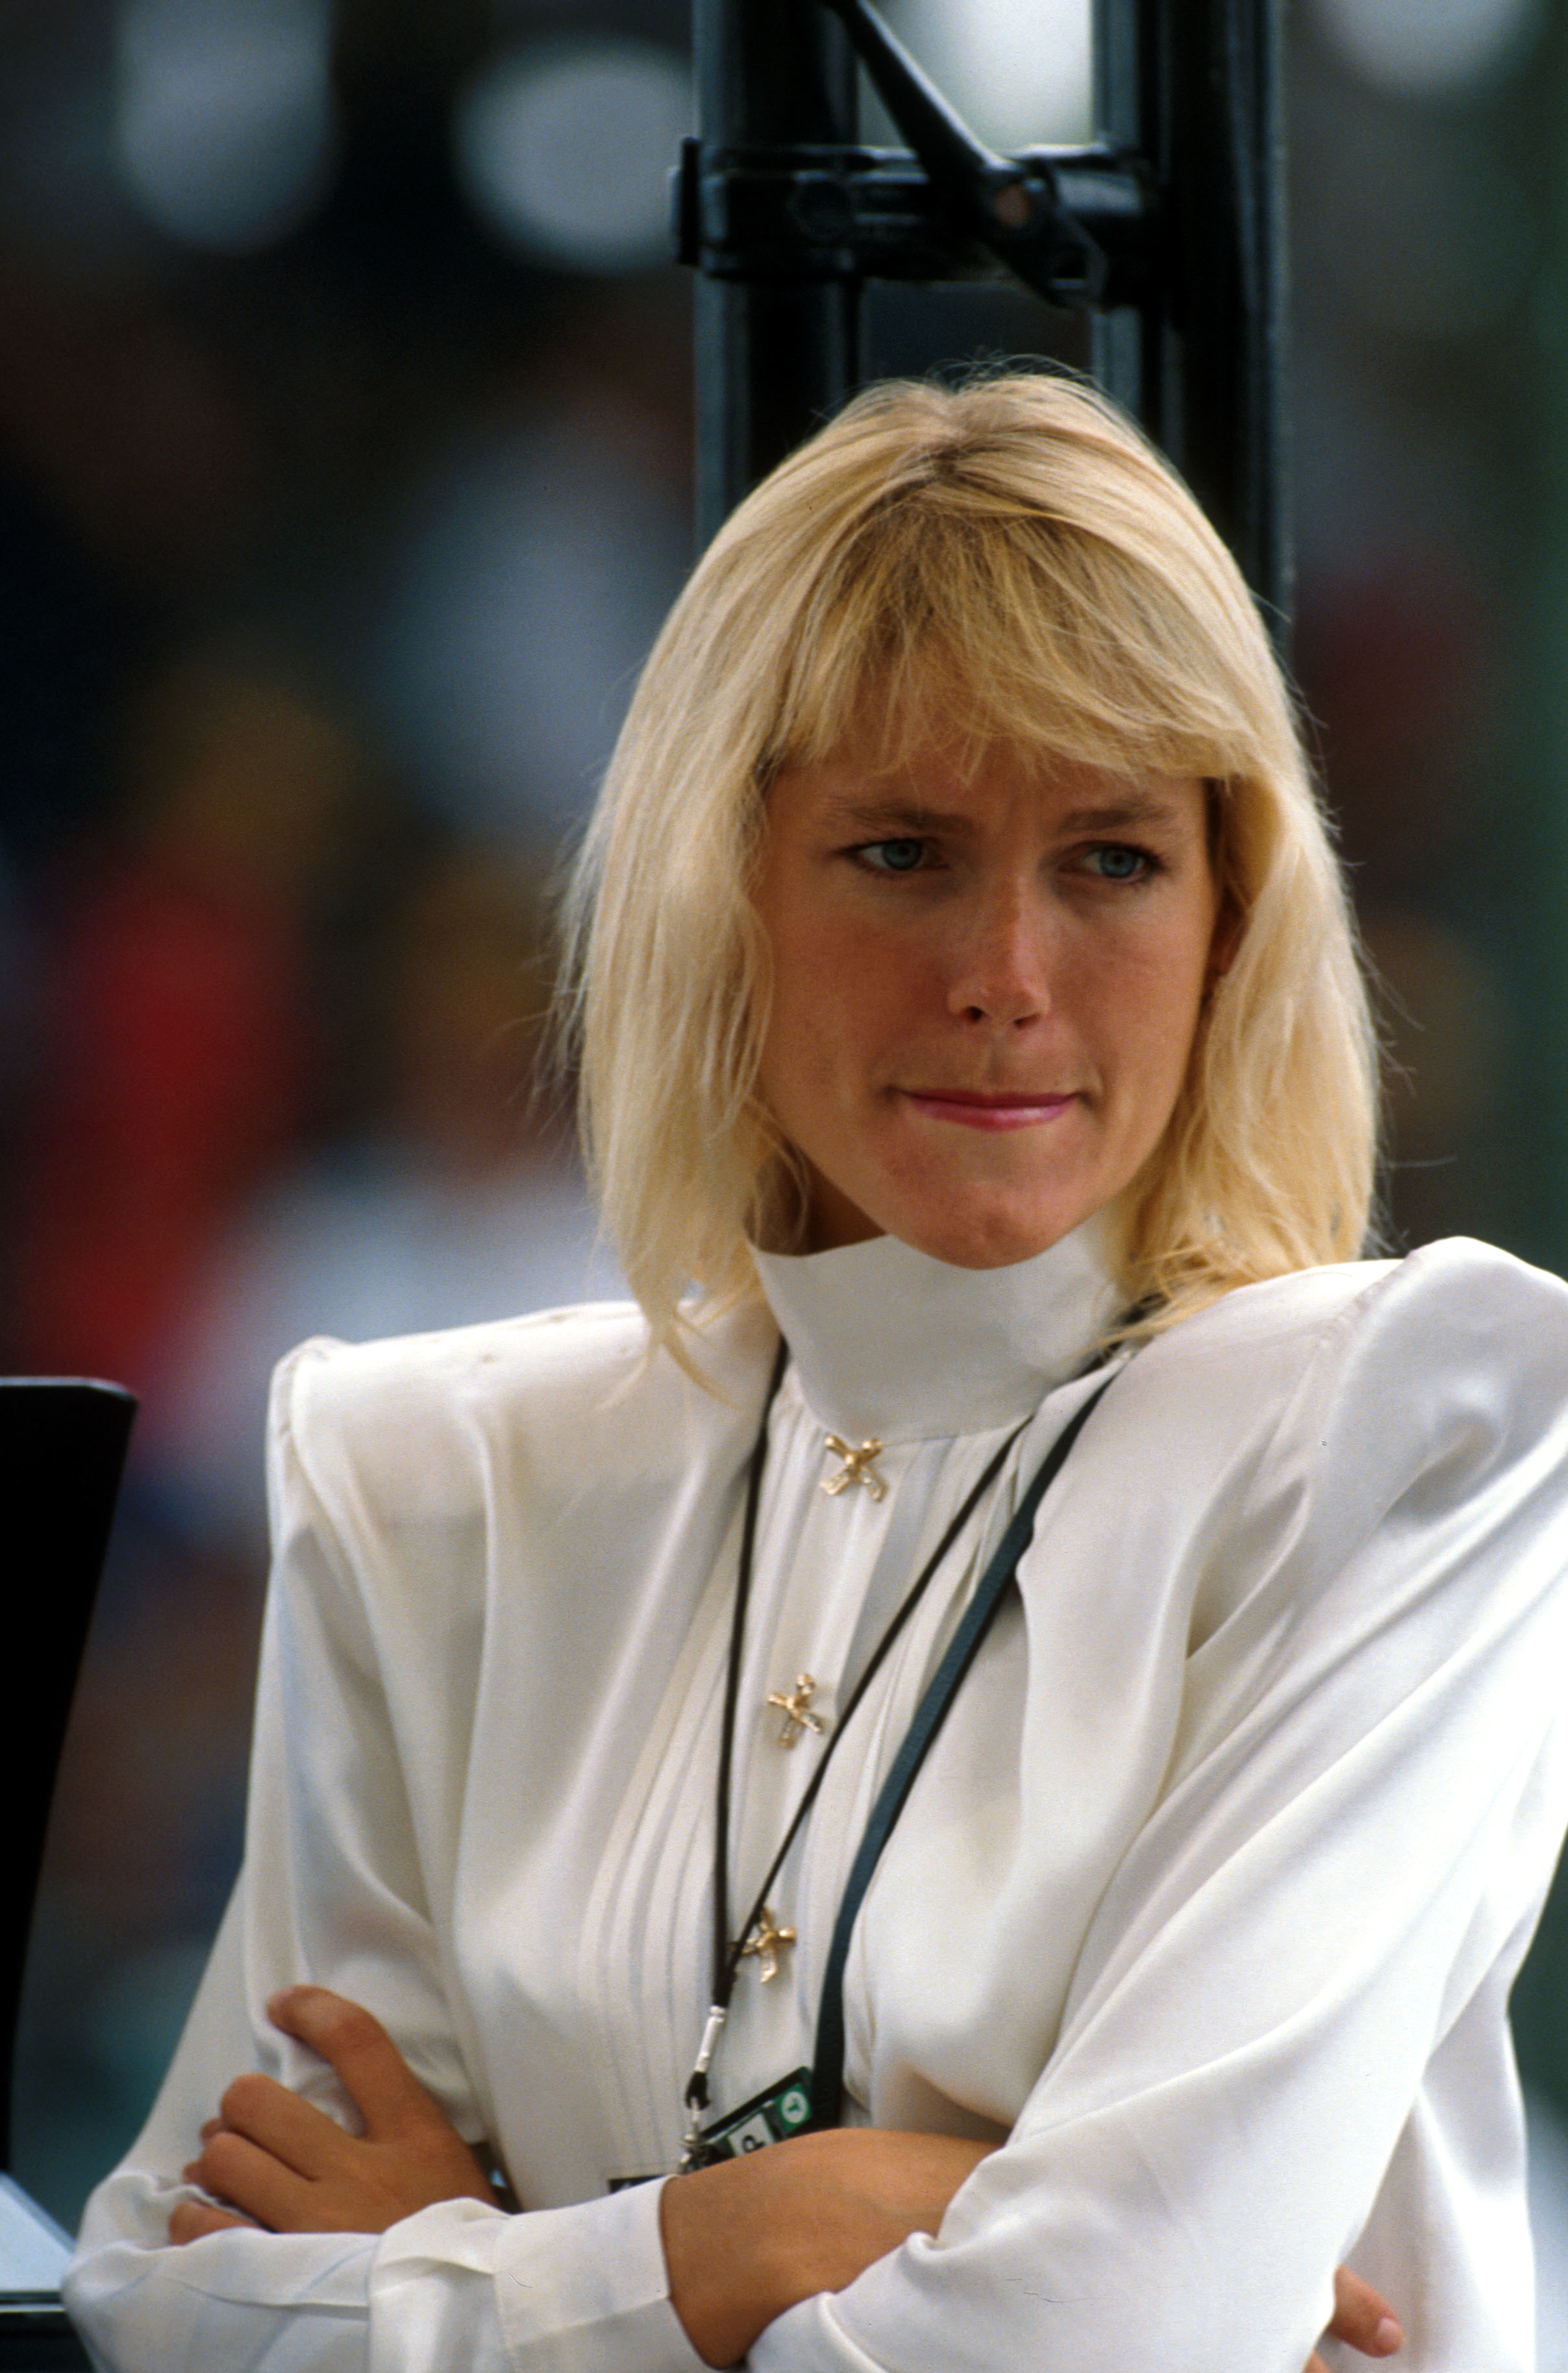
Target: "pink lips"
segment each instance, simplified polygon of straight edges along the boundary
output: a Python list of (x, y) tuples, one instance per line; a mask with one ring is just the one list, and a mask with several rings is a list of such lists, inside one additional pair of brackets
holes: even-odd
[(955, 1090), (929, 1092), (905, 1091), (913, 1106), (930, 1116), (984, 1130), (1003, 1131), (1036, 1126), (1055, 1119), (1076, 1100), (1074, 1094), (990, 1093)]

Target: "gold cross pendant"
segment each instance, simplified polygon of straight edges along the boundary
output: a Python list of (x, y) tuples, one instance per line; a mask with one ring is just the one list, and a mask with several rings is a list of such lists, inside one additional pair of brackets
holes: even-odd
[(801, 1673), (790, 1691), (769, 1691), (765, 1701), (766, 1706), (778, 1709), (786, 1717), (778, 1737), (778, 1743), (788, 1748), (792, 1747), (804, 1729), (808, 1728), (817, 1735), (823, 1735), (827, 1727), (825, 1718), (810, 1710), (810, 1701), (817, 1686), (810, 1673)]
[(770, 1909), (765, 1905), (760, 1912), (755, 1932), (742, 1946), (742, 1957), (756, 1957), (759, 1960), (762, 1983), (771, 1982), (778, 1972), (780, 1949), (793, 1945), (797, 1935), (792, 1927), (777, 1925)]
[(872, 1464), (884, 1446), (881, 1440), (871, 1439), (855, 1447), (835, 1433), (826, 1435), (826, 1448), (844, 1461), (837, 1472), (824, 1481), (822, 1489), (829, 1496), (837, 1496), (856, 1482), (864, 1484), (874, 1501), (880, 1502), (885, 1491), (884, 1482), (872, 1469)]

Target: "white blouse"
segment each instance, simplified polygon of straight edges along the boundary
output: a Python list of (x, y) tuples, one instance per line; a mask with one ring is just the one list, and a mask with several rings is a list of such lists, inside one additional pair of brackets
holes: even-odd
[[(847, 2082), (857, 2119), (1003, 2141), (961, 2190), (941, 2228), (776, 2320), (751, 2353), (753, 2373), (1298, 2373), (1330, 2311), (1330, 2270), (1346, 2257), (1395, 2300), (1410, 2336), (1405, 2373), (1528, 2373), (1532, 2324), (1522, 2132), (1504, 2008), (1568, 1813), (1560, 1708), (1568, 1675), (1568, 1288), (1478, 1245), (1459, 1243), (1245, 1288), (1141, 1349), (1118, 1373), (1043, 1504), (1018, 1583), (957, 1698), (870, 1888), (846, 1971)], [(745, 1470), (777, 1337), (766, 1310), (742, 1311), (711, 1330), (707, 1392), (644, 1350), (635, 1311), (600, 1306), (361, 1348), (310, 1343), (279, 1371), (273, 1409), (274, 1583), (264, 1641), (245, 1870), (182, 2044), (144, 2135), (90, 2203), (66, 2298), (103, 2365), (139, 2373), (688, 2373), (698, 2364), (667, 2301), (652, 2181), (679, 2157), (683, 2097), (708, 2004), (714, 1783)], [(772, 1410), (741, 1693), (731, 1901), (744, 1909), (885, 1619), (1009, 1430), (1024, 1430), (853, 1719), (771, 1901), (798, 1937), (770, 1985), (747, 1960), (712, 2076), (722, 2110), (808, 2061), (833, 1917), (870, 1807), (930, 1671), (1023, 1488), (1096, 1379), (1082, 1371), (1115, 1306), (1092, 1224), (1035, 1261), (998, 1272), (952, 1270), (891, 1240), (759, 1267), (792, 1359)], [(467, 2136), (487, 2135), (526, 2213), (457, 2201), (363, 2239), (228, 2231), (175, 2250), (164, 2233), (200, 2123), (241, 2067), (263, 2068), (345, 2115), (331, 2072), (265, 2022), (268, 1994), (307, 1978), (371, 2006)], [(828, 1731), (783, 1746), (776, 1707), (804, 1674)], [(837, 1494), (828, 1433), (883, 1446)]]

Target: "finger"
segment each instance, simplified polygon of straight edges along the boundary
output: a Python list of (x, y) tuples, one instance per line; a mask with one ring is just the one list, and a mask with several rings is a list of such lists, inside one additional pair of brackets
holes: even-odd
[(242, 2214), (272, 2230), (317, 2230), (311, 2209), (312, 2182), (245, 2137), (231, 2132), (216, 2136), (189, 2171), (186, 2179)]
[(169, 2238), (171, 2244), (181, 2245), (221, 2230), (245, 2227), (250, 2222), (241, 2216), (202, 2203), (180, 2202), (171, 2212), (169, 2224)]
[(1329, 2369), (1318, 2354), (1315, 2351), (1305, 2368), (1305, 2373), (1329, 2373)]
[(205, 2158), (198, 2158), (186, 2164), (181, 2170), (181, 2179), (184, 2182), (202, 2188), (205, 2188), (203, 2172)]
[(1335, 2314), (1328, 2329), (1331, 2336), (1349, 2344), (1363, 2354), (1378, 2357), (1392, 2355), (1404, 2346), (1406, 2335), (1387, 2301), (1370, 2285), (1343, 2266), (1334, 2275)]
[(203, 2135), (205, 2147), (228, 2133), (241, 2135), (300, 2175), (313, 2178), (341, 2164), (352, 2140), (333, 2119), (274, 2080), (256, 2072), (249, 2072), (232, 2082), (222, 2098), (222, 2114)]
[(445, 2125), (445, 2115), (411, 2071), (395, 2043), (370, 2012), (325, 1988), (302, 1985), (287, 1989), (270, 2001), (267, 2012), (275, 2024), (317, 2052), (332, 2065), (364, 2120), (366, 2133), (369, 2139), (391, 2139), (438, 2118)]

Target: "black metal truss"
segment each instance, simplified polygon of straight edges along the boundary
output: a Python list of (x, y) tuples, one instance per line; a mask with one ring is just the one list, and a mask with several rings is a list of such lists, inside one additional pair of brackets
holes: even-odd
[[(1091, 314), (1095, 376), (1136, 414), (1194, 485), (1276, 624), (1290, 597), (1282, 413), (1284, 289), (1280, 0), (1096, 0), (1096, 111), (1101, 135), (1093, 146), (994, 155), (974, 137), (863, 0), (695, 0), (700, 135), (685, 145), (676, 185), (678, 252), (698, 274), (699, 519), (705, 536), (759, 476), (844, 400), (860, 380), (860, 298), (870, 279), (932, 284), (1013, 275), (1050, 305)], [(866, 67), (908, 148), (868, 148), (856, 140), (856, 59)]]

